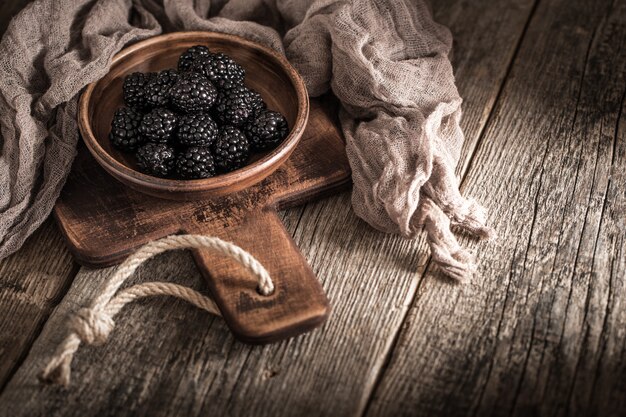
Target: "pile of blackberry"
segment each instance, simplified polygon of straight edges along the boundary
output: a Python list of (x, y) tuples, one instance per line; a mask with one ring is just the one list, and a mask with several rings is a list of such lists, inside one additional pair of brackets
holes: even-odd
[(160, 177), (186, 179), (206, 178), (240, 168), (247, 164), (252, 153), (270, 150), (279, 145), (289, 133), (287, 122), (282, 114), (268, 109), (260, 94), (244, 85), (245, 70), (225, 54), (211, 52), (206, 46), (198, 45), (190, 48), (180, 56), (177, 69), (169, 69), (156, 73), (132, 73), (125, 78), (123, 88), (125, 106), (115, 111), (109, 137), (113, 147), (123, 151), (135, 153), (138, 167), (147, 174)]

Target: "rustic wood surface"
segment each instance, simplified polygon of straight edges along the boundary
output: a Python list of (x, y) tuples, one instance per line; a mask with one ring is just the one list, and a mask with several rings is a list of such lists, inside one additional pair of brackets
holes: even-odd
[(37, 336), (52, 310), (64, 295), (78, 269), (72, 260), (52, 219), (48, 219), (40, 229), (31, 236), (21, 250), (0, 262), (0, 387), (3, 386), (24, 357), (33, 341)]
[[(626, 415), (625, 296), (626, 123), (623, 119), (626, 76), (626, 6), (621, 2), (572, 0), (478, 1), (443, 0), (433, 3), (437, 20), (450, 26), (455, 36), (454, 63), (459, 87), (466, 100), (463, 124), (467, 137), (459, 172), (464, 175), (464, 192), (480, 199), (490, 210), (490, 220), (501, 235), (496, 243), (463, 242), (476, 250), (481, 261), (479, 272), (470, 285), (453, 285), (429, 266), (423, 238), (412, 242), (373, 231), (351, 213), (348, 193), (282, 213), (284, 224), (322, 282), (334, 309), (328, 322), (318, 331), (273, 345), (254, 347), (236, 342), (223, 322), (184, 304), (160, 298), (142, 301), (125, 308), (109, 341), (103, 346), (82, 348), (75, 359), (70, 389), (38, 385), (37, 374), (66, 331), (63, 326), (68, 313), (89, 300), (98, 285), (114, 271), (81, 269), (74, 279), (56, 278), (61, 284), (49, 305), (58, 304), (33, 344), (25, 341), (9, 370), (0, 400), (0, 415), (261, 415), (266, 416), (299, 415)], [(165, 254), (142, 268), (132, 281), (165, 279), (206, 289), (189, 253)], [(32, 340), (41, 327), (29, 316), (36, 307), (27, 304), (18, 316), (0, 318), (21, 324), (6, 329), (30, 329)], [(1, 303), (15, 303), (21, 293), (10, 293)], [(22, 260), (20, 272), (34, 270)], [(40, 258), (50, 261), (42, 246)]]

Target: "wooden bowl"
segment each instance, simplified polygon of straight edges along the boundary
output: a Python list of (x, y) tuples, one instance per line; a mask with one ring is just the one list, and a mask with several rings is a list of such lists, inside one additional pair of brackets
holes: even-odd
[[(176, 200), (190, 200), (220, 196), (244, 189), (262, 180), (276, 170), (289, 156), (296, 146), (303, 132), (308, 119), (309, 105), (308, 95), (303, 81), (296, 71), (282, 55), (268, 48), (237, 36), (210, 32), (182, 32), (163, 35), (140, 42), (123, 50), (115, 56), (109, 73), (102, 79), (89, 85), (81, 96), (78, 117), (79, 126), (83, 139), (94, 158), (109, 174), (135, 190), (157, 197)], [(144, 174), (138, 170), (134, 155), (113, 149), (108, 138), (113, 114), (123, 103), (122, 83), (126, 75), (136, 71), (147, 72), (176, 67), (179, 55), (190, 47), (198, 44), (207, 46), (212, 51), (226, 53), (246, 70), (246, 84), (260, 93), (270, 109), (278, 111), (284, 115), (289, 125), (290, 133), (280, 146), (269, 152), (257, 155), (247, 166), (232, 172), (205, 179), (189, 180), (164, 179)]]

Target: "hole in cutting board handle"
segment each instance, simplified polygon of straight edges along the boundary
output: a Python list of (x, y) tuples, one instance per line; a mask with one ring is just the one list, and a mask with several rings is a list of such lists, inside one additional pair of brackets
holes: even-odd
[(271, 296), (275, 293), (276, 289), (272, 289), (272, 291), (267, 294), (263, 294), (259, 286), (257, 284), (256, 289), (257, 294), (262, 296), (267, 297)]

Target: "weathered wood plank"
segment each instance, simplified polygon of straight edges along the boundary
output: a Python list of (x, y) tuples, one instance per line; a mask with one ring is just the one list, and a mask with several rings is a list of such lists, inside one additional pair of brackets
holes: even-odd
[(370, 406), (368, 415), (450, 415), (556, 415), (603, 416), (626, 415), (626, 342), (624, 324), (626, 317), (626, 229), (623, 217), (626, 206), (626, 102), (626, 6), (625, 2), (554, 0), (539, 3), (466, 180), (465, 192), (478, 197), (491, 209), (491, 218), (501, 237), (495, 244), (474, 243), (481, 260), (481, 269), (471, 285), (452, 287), (428, 270), (388, 368)]
[[(77, 270), (63, 243), (57, 227), (48, 219), (40, 229), (33, 234), (22, 249), (13, 255), (0, 261), (0, 390), (3, 386), (24, 357), (51, 311), (63, 295)], [(12, 17), (31, 0), (3, 0), (0, 4), (0, 37), (3, 35)]]
[[(351, 213), (349, 194), (344, 194), (285, 214), (289, 230), (321, 280), (335, 310), (322, 330), (271, 346), (251, 347), (234, 342), (223, 323), (191, 308), (161, 300), (151, 300), (127, 307), (112, 337), (105, 346), (80, 351), (74, 363), (74, 383), (68, 391), (50, 387), (41, 388), (34, 378), (62, 335), (59, 328), (66, 313), (87, 300), (93, 287), (107, 277), (111, 270), (96, 271), (82, 270), (65, 299), (46, 326), (25, 362), (0, 398), (0, 407), (15, 415), (55, 414), (60, 415), (110, 414), (201, 415), (217, 412), (228, 415), (350, 415), (361, 414), (414, 295), (427, 254), (423, 239), (412, 242), (373, 231)], [(496, 4), (486, 0), (453, 7), (454, 1), (438, 2), (434, 7), (449, 7), (465, 17), (450, 21), (470, 38), (458, 41), (457, 57), (459, 69), (468, 78), (460, 83), (462, 95), (475, 97), (466, 108), (465, 126), (468, 139), (466, 155), (470, 153), (496, 97), (530, 10), (530, 3), (504, 2)], [(179, 276), (178, 282), (201, 282), (187, 255), (169, 254), (154, 261), (134, 278), (164, 279)], [(479, 17), (500, 37), (488, 37), (480, 30), (462, 28), (474, 26)], [(480, 61), (474, 60), (464, 44), (475, 48)]]
[(3, 386), (24, 357), (55, 305), (60, 301), (77, 269), (69, 253), (65, 248), (56, 225), (49, 219), (44, 225), (29, 238), (21, 250), (0, 262), (0, 387)]

